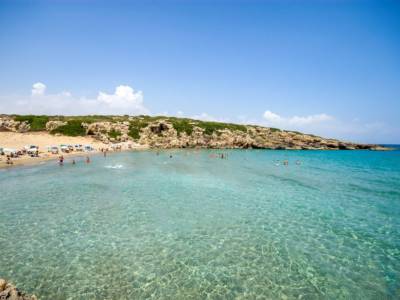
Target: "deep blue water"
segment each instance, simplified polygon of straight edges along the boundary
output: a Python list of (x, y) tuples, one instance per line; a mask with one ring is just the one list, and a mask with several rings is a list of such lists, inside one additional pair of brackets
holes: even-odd
[[(79, 160), (77, 165), (67, 164), (61, 168), (53, 161), (40, 166), (0, 170), (0, 276), (11, 280), (23, 290), (37, 295), (42, 299), (206, 299), (265, 299), (400, 299), (400, 151), (383, 152), (367, 151), (293, 151), (237, 150), (226, 151), (228, 159), (209, 157), (218, 151), (180, 150), (157, 153), (152, 151), (118, 153), (106, 157), (94, 156), (91, 165)], [(288, 159), (288, 167), (281, 163)]]

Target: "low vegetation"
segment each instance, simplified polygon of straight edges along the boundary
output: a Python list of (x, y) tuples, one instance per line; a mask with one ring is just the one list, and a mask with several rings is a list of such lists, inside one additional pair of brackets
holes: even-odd
[(116, 139), (117, 138), (120, 136), (121, 136), (121, 132), (117, 130), (113, 129), (109, 131), (108, 134), (109, 137), (112, 138)]
[(30, 130), (33, 131), (42, 131), (46, 130), (46, 124), (49, 120), (49, 117), (47, 116), (41, 115), (37, 116), (33, 115), (18, 115), (14, 117), (14, 119), (15, 121), (26, 122), (30, 125)]
[(218, 135), (219, 130), (230, 129), (228, 130), (247, 132), (247, 128), (243, 125), (226, 123), (215, 122), (197, 121), (199, 122), (195, 125), (197, 126), (204, 129), (205, 134), (210, 135), (212, 135), (216, 131)]
[(128, 135), (134, 139), (136, 140), (140, 138), (140, 133), (141, 129), (148, 126), (149, 123), (146, 118), (146, 120), (142, 118), (139, 118), (135, 119), (130, 121), (130, 122)]
[(57, 133), (68, 136), (82, 136), (86, 135), (86, 131), (85, 129), (82, 125), (82, 120), (80, 119), (71, 119), (73, 120), (68, 120), (66, 124), (55, 129), (50, 132), (53, 134), (57, 134)]
[[(51, 132), (53, 134), (58, 133), (71, 136), (79, 136), (87, 134), (81, 124), (86, 123), (90, 124), (96, 122), (111, 122), (111, 123), (128, 121), (130, 125), (128, 135), (136, 140), (140, 138), (141, 129), (146, 127), (152, 122), (164, 120), (172, 124), (178, 134), (186, 133), (188, 135), (192, 134), (195, 126), (204, 129), (204, 133), (207, 135), (211, 135), (215, 133), (219, 135), (221, 134), (221, 130), (227, 129), (233, 131), (247, 132), (247, 126), (236, 124), (197, 120), (186, 118), (182, 118), (162, 116), (145, 116), (147, 115), (131, 116), (126, 115), (122, 116), (102, 115), (74, 116), (45, 116), (23, 115), (16, 115), (13, 120), (20, 121), (25, 121), (29, 123), (31, 132), (32, 131), (46, 130), (46, 123), (51, 120), (57, 120), (67, 122), (67, 124), (59, 127)], [(116, 138), (120, 136), (121, 132), (113, 130), (107, 133), (112, 138)], [(281, 130), (276, 128), (271, 128), (272, 132)]]
[(170, 121), (177, 132), (178, 134), (182, 134), (180, 133), (184, 132), (188, 135), (191, 135), (193, 131), (193, 124), (189, 119), (185, 119), (171, 118)]

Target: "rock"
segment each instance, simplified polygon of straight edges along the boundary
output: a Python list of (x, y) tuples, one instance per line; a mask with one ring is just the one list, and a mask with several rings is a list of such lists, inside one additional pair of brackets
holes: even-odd
[[(85, 129), (87, 134), (106, 144), (133, 141), (151, 148), (249, 148), (272, 149), (286, 149), (297, 150), (302, 149), (317, 150), (351, 150), (358, 149), (385, 150), (389, 149), (376, 145), (358, 144), (331, 139), (324, 139), (317, 136), (259, 126), (247, 126), (237, 129), (231, 124), (227, 124), (226, 129), (222, 126), (216, 126), (213, 131), (206, 131), (200, 123), (194, 120), (186, 120), (188, 126), (192, 126), (190, 134), (181, 129), (178, 133), (174, 126), (176, 119), (163, 118), (153, 119), (145, 117), (120, 117), (116, 116), (106, 121), (87, 123), (83, 122), (82, 125)], [(12, 116), (0, 115), (0, 130), (4, 130), (16, 132), (25, 132), (30, 130), (30, 125), (26, 122), (15, 121)], [(59, 120), (51, 120), (46, 123), (46, 130), (51, 131), (67, 123)], [(135, 124), (133, 134), (130, 129), (131, 124)]]
[(28, 122), (24, 121), (15, 121), (13, 118), (6, 116), (2, 117), (0, 117), (0, 131), (9, 131), (22, 133), (26, 132), (30, 130), (30, 126)]
[(4, 289), (5, 290), (7, 283), (4, 279), (0, 279), (0, 291), (1, 293)]
[(0, 279), (0, 299), (9, 300), (37, 300), (36, 296), (32, 295), (33, 296), (29, 296), (24, 293), (21, 292), (12, 284), (3, 279)]
[(59, 127), (67, 124), (67, 122), (59, 121), (55, 120), (51, 120), (46, 123), (46, 129), (47, 131), (51, 131)]

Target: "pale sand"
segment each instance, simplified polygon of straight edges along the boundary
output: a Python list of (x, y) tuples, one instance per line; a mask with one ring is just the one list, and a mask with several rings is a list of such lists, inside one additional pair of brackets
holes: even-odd
[[(65, 157), (82, 156), (99, 153), (101, 148), (107, 148), (111, 151), (111, 146), (103, 143), (90, 137), (80, 137), (58, 136), (52, 135), (46, 132), (19, 133), (11, 132), (0, 132), (0, 148), (11, 148), (17, 150), (21, 150), (26, 145), (35, 145), (39, 147), (39, 157), (32, 157), (25, 155), (12, 159), (14, 165), (6, 165), (6, 155), (0, 155), (0, 168), (22, 165), (28, 165), (42, 162), (48, 160), (57, 159), (61, 154)], [(58, 146), (61, 144), (67, 144), (76, 145), (74, 144), (90, 145), (96, 150), (90, 153), (86, 152), (77, 152), (53, 154), (47, 152), (47, 146), (57, 145)], [(143, 149), (143, 147), (138, 145), (133, 145), (132, 149)], [(127, 150), (126, 148), (121, 150)]]

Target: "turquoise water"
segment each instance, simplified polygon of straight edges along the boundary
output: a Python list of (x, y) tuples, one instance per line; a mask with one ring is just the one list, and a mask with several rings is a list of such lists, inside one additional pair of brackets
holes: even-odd
[[(66, 164), (63, 168), (52, 162), (39, 166), (0, 171), (0, 276), (10, 279), (22, 289), (46, 299), (225, 299), (393, 299), (400, 298), (400, 152), (346, 151), (295, 151), (231, 150), (225, 160), (209, 157), (214, 151), (162, 151), (159, 156), (154, 151), (112, 154), (106, 158), (95, 156), (89, 166), (79, 159), (77, 165)], [(285, 166), (280, 162), (287, 159), (290, 165)]]

